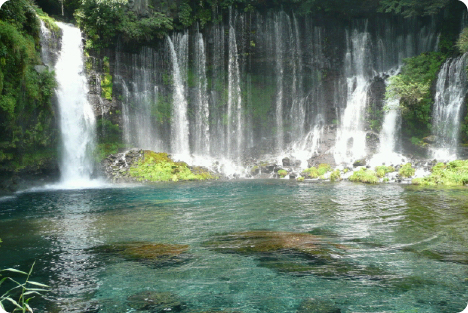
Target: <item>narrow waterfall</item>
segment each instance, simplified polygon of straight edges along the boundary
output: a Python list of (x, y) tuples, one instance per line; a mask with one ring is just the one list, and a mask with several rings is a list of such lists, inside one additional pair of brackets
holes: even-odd
[(459, 142), (461, 111), (468, 89), (466, 70), (466, 54), (457, 58), (447, 60), (443, 65), (438, 75), (436, 87), (436, 91), (432, 122), (435, 141), (434, 147), (431, 151), (433, 158), (446, 161), (456, 159)]
[(399, 164), (407, 161), (406, 158), (399, 153), (399, 135), (401, 128), (401, 114), (399, 106), (400, 104), (398, 99), (393, 100), (389, 100), (386, 102), (384, 119), (382, 124), (382, 128), (379, 135), (379, 147), (378, 152), (372, 158), (369, 163), (372, 166)]
[(92, 108), (87, 99), (88, 88), (86, 78), (83, 72), (84, 67), (81, 32), (78, 28), (62, 23), (56, 23), (62, 29), (62, 45), (60, 54), (55, 69), (58, 86), (57, 93), (60, 118), (60, 126), (62, 145), (60, 167), (62, 184), (66, 186), (81, 186), (85, 185), (90, 181), (94, 168), (92, 156), (95, 148), (95, 118)]
[(206, 63), (205, 45), (202, 34), (198, 31), (195, 40), (195, 63), (197, 78), (196, 76), (197, 83), (195, 115), (194, 148), (194, 153), (201, 155), (210, 155), (210, 126), (209, 121), (210, 115), (208, 97), (207, 86)]
[(293, 49), (293, 56), (292, 60), (293, 72), (292, 76), (293, 78), (291, 96), (292, 94), (292, 102), (290, 114), (292, 133), (295, 138), (303, 138), (304, 136), (306, 116), (305, 103), (303, 85), (303, 66), (302, 57), (301, 40), (298, 21), (294, 15), (293, 17), (294, 33), (293, 40), (294, 38)]
[(228, 52), (229, 56), (228, 71), (228, 95), (227, 118), (227, 143), (228, 149), (227, 153), (229, 158), (239, 161), (242, 155), (243, 135), (242, 101), (241, 95), (240, 76), (240, 71), (238, 57), (238, 50), (236, 38), (236, 32), (234, 26), (234, 19), (232, 10), (230, 11), (229, 32), (229, 39)]
[(284, 137), (283, 114), (283, 108), (284, 88), (283, 84), (284, 72), (284, 63), (283, 65), (284, 57), (284, 49), (285, 41), (283, 38), (282, 33), (285, 26), (283, 22), (283, 11), (281, 13), (275, 16), (274, 26), (275, 42), (276, 49), (275, 50), (276, 78), (276, 108), (275, 112), (276, 118), (276, 148), (279, 153), (284, 147)]
[(347, 50), (345, 58), (345, 74), (347, 81), (347, 102), (338, 131), (334, 157), (337, 164), (346, 163), (348, 164), (366, 155), (366, 134), (364, 128), (364, 111), (366, 107), (367, 101), (368, 80), (366, 74), (368, 53), (369, 35), (366, 30), (361, 33), (356, 28), (351, 35), (347, 34)]
[(167, 36), (167, 41), (169, 46), (172, 64), (172, 75), (174, 87), (172, 113), (172, 142), (171, 140), (172, 153), (184, 155), (190, 154), (189, 140), (188, 105), (185, 92), (186, 88), (185, 84), (187, 72), (188, 60), (188, 33), (183, 33), (181, 34), (174, 34), (174, 40)]

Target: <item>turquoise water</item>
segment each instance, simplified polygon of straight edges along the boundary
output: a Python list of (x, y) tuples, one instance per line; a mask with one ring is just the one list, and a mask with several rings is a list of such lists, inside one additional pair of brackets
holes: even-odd
[[(22, 193), (0, 199), (0, 268), (11, 267), (26, 270), (36, 261), (32, 279), (50, 285), (53, 289), (42, 299), (34, 299), (30, 302), (41, 312), (246, 312), (402, 312), (462, 312), (468, 301), (468, 194), (466, 188), (426, 189), (411, 186), (383, 184), (374, 186), (348, 183), (300, 183), (284, 180), (249, 180), (242, 181), (162, 184), (142, 187), (77, 190), (49, 190)], [(306, 234), (324, 243), (323, 255), (317, 258), (287, 247), (274, 251), (248, 252), (239, 248), (251, 249), (258, 243), (254, 237), (230, 242), (237, 234), (260, 233), (264, 231), (270, 234)], [(123, 257), (118, 253), (98, 248), (110, 243), (147, 242), (188, 246), (182, 258), (156, 263)], [(136, 304), (135, 295), (143, 292), (165, 298), (166, 306)]]

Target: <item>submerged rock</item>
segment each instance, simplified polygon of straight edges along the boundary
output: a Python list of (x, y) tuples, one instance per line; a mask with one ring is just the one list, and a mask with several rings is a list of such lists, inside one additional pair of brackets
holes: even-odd
[(127, 305), (132, 309), (140, 311), (148, 311), (154, 313), (179, 312), (183, 311), (187, 306), (174, 294), (167, 292), (143, 291), (127, 298)]
[(159, 243), (142, 242), (131, 242), (127, 243), (119, 243), (101, 246), (94, 249), (96, 251), (103, 253), (109, 253), (118, 255), (128, 260), (132, 260), (141, 262), (156, 266), (168, 266), (181, 264), (190, 258), (190, 256), (187, 252), (190, 246), (186, 245), (166, 244)]
[(272, 231), (246, 231), (220, 235), (215, 236), (212, 240), (205, 242), (204, 246), (215, 251), (223, 253), (234, 253), (244, 255), (253, 255), (257, 258), (261, 266), (283, 273), (300, 276), (307, 275), (314, 275), (322, 277), (332, 278), (337, 276), (344, 277), (362, 277), (377, 278), (384, 275), (382, 271), (378, 268), (354, 264), (344, 260), (343, 255), (347, 247), (342, 245), (330, 242), (321, 237), (307, 233), (303, 233)]

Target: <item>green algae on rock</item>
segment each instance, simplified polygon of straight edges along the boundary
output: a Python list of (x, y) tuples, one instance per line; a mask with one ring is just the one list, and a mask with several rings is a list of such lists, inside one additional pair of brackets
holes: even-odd
[(371, 266), (357, 265), (344, 260), (344, 253), (348, 248), (343, 245), (330, 242), (321, 237), (307, 233), (301, 233), (277, 231), (258, 230), (254, 231), (237, 232), (217, 235), (211, 240), (204, 243), (204, 246), (216, 252), (254, 256), (258, 259), (259, 265), (282, 273), (298, 276), (311, 275), (327, 278), (344, 277), (370, 277), (377, 278), (385, 275), (382, 270)]
[(102, 167), (109, 180), (116, 182), (161, 182), (194, 181), (218, 179), (216, 175), (204, 167), (190, 166), (183, 162), (176, 162), (172, 160), (169, 154), (165, 153), (159, 153), (148, 150), (139, 150), (133, 149), (125, 152), (109, 156), (102, 161)]
[(143, 159), (140, 160), (129, 169), (130, 176), (134, 177), (139, 181), (147, 181), (151, 182), (164, 181), (179, 181), (202, 180), (214, 179), (215, 177), (207, 170), (197, 166), (193, 171), (185, 162), (174, 162), (167, 153), (157, 153), (149, 150), (145, 150)]
[(188, 253), (189, 245), (168, 244), (147, 242), (128, 242), (126, 243), (118, 243), (101, 246), (93, 249), (98, 252), (116, 254), (128, 260), (137, 261), (156, 266), (166, 266), (177, 265), (186, 261), (190, 257)]

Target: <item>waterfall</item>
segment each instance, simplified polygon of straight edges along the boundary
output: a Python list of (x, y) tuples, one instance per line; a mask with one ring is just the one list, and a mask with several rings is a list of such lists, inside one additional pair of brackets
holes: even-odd
[(195, 40), (195, 63), (197, 78), (197, 83), (195, 116), (194, 147), (194, 153), (201, 155), (209, 155), (210, 151), (210, 127), (209, 120), (210, 116), (209, 107), (207, 87), (206, 64), (205, 46), (202, 34), (198, 30)]
[(86, 78), (83, 72), (84, 67), (81, 32), (78, 28), (62, 23), (56, 23), (62, 29), (62, 46), (59, 58), (55, 67), (56, 77), (58, 84), (57, 92), (60, 120), (60, 126), (62, 145), (60, 167), (62, 184), (68, 186), (79, 186), (86, 185), (89, 181), (94, 170), (94, 166), (92, 157), (95, 147), (95, 118), (92, 108), (87, 99), (88, 88)]
[[(156, 56), (152, 48), (143, 48), (140, 53), (130, 57), (131, 66), (129, 71), (131, 75), (131, 79), (127, 84), (124, 80), (122, 83), (122, 104), (124, 131), (124, 139), (126, 144), (131, 147), (134, 146), (144, 149), (157, 150), (161, 149), (161, 144), (158, 139), (159, 135), (153, 119), (153, 108), (158, 101), (159, 93), (158, 86), (154, 86), (154, 73), (153, 64)], [(116, 80), (121, 80), (120, 73), (120, 54), (116, 60)]]
[(432, 122), (435, 141), (434, 147), (431, 151), (433, 158), (446, 161), (456, 159), (459, 142), (461, 111), (468, 89), (466, 70), (466, 54), (454, 59), (448, 59), (443, 65), (438, 75), (436, 86), (436, 91)]
[(275, 42), (276, 49), (275, 50), (276, 78), (276, 86), (277, 90), (276, 95), (276, 109), (275, 113), (276, 117), (276, 148), (279, 153), (284, 147), (284, 139), (283, 116), (283, 98), (284, 94), (283, 89), (284, 66), (283, 62), (284, 56), (283, 58), (284, 49), (283, 45), (285, 44), (284, 40), (282, 36), (282, 32), (284, 27), (282, 20), (283, 11), (281, 13), (275, 16), (274, 26)]
[(242, 151), (243, 137), (242, 99), (241, 96), (240, 75), (240, 71), (238, 57), (238, 50), (235, 31), (233, 14), (231, 8), (230, 12), (229, 31), (229, 39), (228, 52), (229, 56), (228, 71), (228, 95), (227, 118), (227, 143), (228, 149), (227, 153), (229, 158), (240, 161)]
[(293, 69), (292, 97), (292, 101), (290, 117), (292, 128), (292, 133), (295, 138), (304, 138), (304, 131), (306, 116), (306, 111), (304, 105), (305, 104), (303, 92), (303, 68), (301, 44), (298, 21), (293, 15), (294, 30), (293, 61), (292, 63)]
[(369, 35), (366, 31), (360, 32), (355, 29), (350, 36), (347, 36), (347, 50), (345, 58), (345, 74), (347, 81), (347, 102), (345, 110), (341, 119), (341, 123), (338, 130), (334, 156), (337, 164), (344, 163), (350, 163), (365, 156), (366, 154), (366, 134), (364, 128), (364, 112), (367, 102), (368, 81), (366, 75), (368, 53)]
[(171, 129), (172, 133), (172, 140), (171, 142), (172, 152), (176, 154), (187, 155), (190, 153), (189, 144), (189, 136), (188, 107), (185, 91), (185, 83), (187, 75), (188, 57), (188, 33), (181, 34), (174, 34), (174, 40), (167, 36), (167, 41), (170, 49), (170, 53), (172, 64), (172, 70), (174, 88), (173, 95), (172, 118), (172, 125)]
[(372, 166), (388, 165), (404, 163), (408, 160), (399, 153), (399, 135), (401, 128), (401, 119), (400, 104), (398, 99), (386, 101), (384, 118), (379, 136), (379, 150), (372, 158), (369, 163)]

